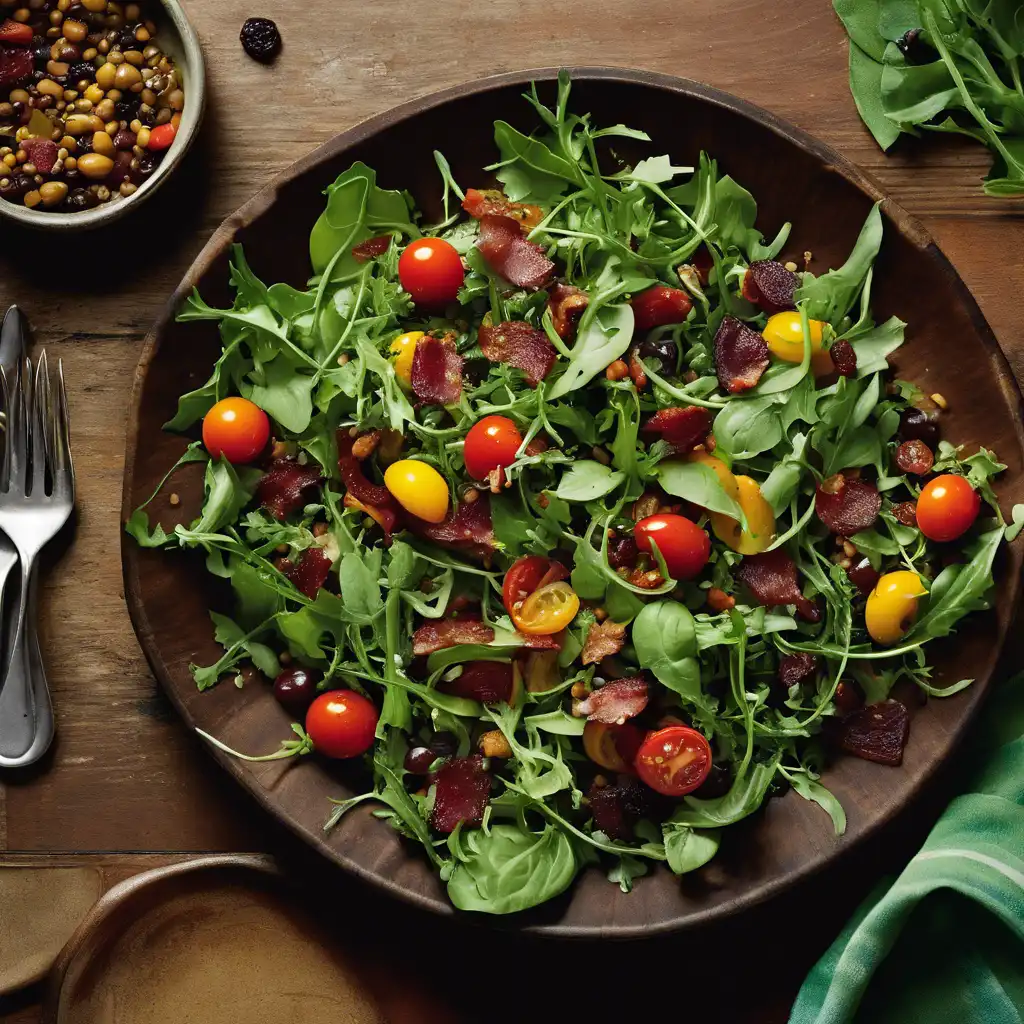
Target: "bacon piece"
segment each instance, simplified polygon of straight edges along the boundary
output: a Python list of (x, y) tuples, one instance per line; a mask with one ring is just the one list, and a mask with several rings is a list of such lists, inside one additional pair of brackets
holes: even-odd
[(483, 815), (489, 801), (491, 777), (484, 767), (484, 757), (476, 754), (466, 757), (449, 759), (430, 778), (434, 788), (434, 799), (429, 821), (433, 828), (442, 833), (451, 833), (460, 822), (466, 827), (477, 827), (482, 823)]
[(863, 759), (886, 765), (897, 766), (901, 764), (910, 729), (909, 712), (903, 704), (894, 700), (886, 700), (855, 711), (842, 720), (839, 738), (841, 749)]
[(661, 326), (665, 326), (684, 322), (692, 308), (692, 301), (685, 291), (662, 284), (655, 284), (636, 295), (631, 300), (634, 317), (634, 326), (637, 331), (646, 331)]
[(816, 487), (815, 508), (818, 517), (832, 533), (846, 537), (873, 526), (881, 509), (882, 499), (877, 487), (872, 483), (840, 473), (827, 479)]
[(745, 556), (736, 571), (737, 578), (748, 588), (758, 604), (768, 608), (783, 605), (795, 605), (800, 616), (809, 622), (818, 622), (822, 614), (813, 602), (804, 597), (799, 586), (797, 568), (792, 558), (782, 547), (762, 554)]
[(880, 577), (880, 573), (872, 566), (870, 561), (866, 556), (862, 556), (859, 560), (851, 564), (846, 570), (849, 580), (857, 589), (861, 595), (866, 597), (874, 588)]
[(482, 560), (488, 557), (496, 548), (491, 517), (489, 499), (484, 493), (475, 502), (461, 502), (455, 511), (450, 511), (441, 523), (433, 524), (412, 516), (408, 517), (408, 528), (415, 534), (447, 548), (458, 550), (469, 556)]
[(777, 672), (779, 683), (788, 690), (794, 685), (805, 683), (813, 679), (819, 670), (820, 662), (819, 658), (809, 653), (786, 654), (780, 659)]
[(916, 503), (912, 501), (906, 501), (894, 505), (892, 509), (892, 513), (895, 519), (904, 526), (917, 528)]
[(744, 297), (767, 313), (772, 314), (795, 308), (794, 296), (798, 281), (796, 275), (779, 262), (772, 260), (752, 262), (743, 278), (742, 293)]
[(411, 385), (414, 395), (424, 404), (452, 405), (458, 402), (462, 392), (463, 357), (456, 351), (453, 343), (427, 335), (416, 344), (411, 371)]
[(517, 636), (522, 640), (525, 647), (531, 650), (561, 650), (562, 644), (560, 637), (564, 634), (541, 635), (539, 634), (524, 634), (517, 631)]
[(627, 774), (619, 774), (614, 784), (601, 786), (595, 781), (587, 791), (587, 799), (593, 818), (594, 828), (612, 839), (629, 839), (633, 833), (633, 825), (638, 819), (660, 817), (664, 812), (666, 802), (637, 779)]
[(322, 480), (319, 464), (302, 465), (291, 459), (278, 458), (274, 460), (257, 485), (257, 499), (275, 518), (282, 520), (315, 497), (315, 490)]
[(604, 658), (618, 653), (625, 644), (625, 625), (608, 619), (603, 622), (594, 622), (589, 628), (582, 652), (581, 659), (583, 665), (596, 664)]
[(641, 713), (647, 705), (649, 697), (647, 683), (643, 676), (634, 676), (616, 680), (594, 690), (583, 700), (574, 705), (572, 713), (578, 717), (586, 716), (589, 720), (611, 725), (619, 725)]
[(562, 339), (571, 339), (575, 334), (579, 319), (589, 302), (588, 294), (577, 287), (559, 282), (549, 289), (548, 305), (555, 330)]
[(445, 618), (429, 621), (420, 626), (413, 634), (413, 654), (417, 656), (428, 655), (440, 650), (463, 644), (488, 644), (494, 640), (494, 629), (475, 618)]
[(464, 664), (460, 675), (453, 680), (439, 682), (438, 689), (444, 693), (485, 703), (510, 702), (513, 688), (513, 665), (508, 662), (470, 661)]
[(30, 77), (34, 69), (33, 53), (28, 49), (0, 47), (0, 87), (5, 88), (15, 86)]
[(899, 445), (895, 453), (894, 460), (897, 466), (903, 473), (921, 476), (926, 474), (931, 470), (934, 463), (934, 456), (930, 448), (923, 442), (919, 440), (909, 440)]
[(515, 220), (528, 230), (536, 226), (543, 219), (543, 212), (539, 206), (510, 201), (504, 193), (496, 189), (481, 190), (469, 188), (462, 203), (462, 208), (477, 220), (489, 215), (504, 216)]
[(671, 445), (675, 453), (682, 454), (690, 452), (699, 444), (704, 442), (711, 428), (711, 417), (709, 411), (699, 406), (687, 406), (662, 409), (655, 413), (642, 428), (642, 434), (656, 435)]
[(364, 263), (383, 255), (390, 247), (392, 240), (392, 235), (382, 235), (367, 239), (354, 246), (351, 251), (352, 255), (357, 262)]
[(857, 359), (855, 351), (849, 341), (840, 338), (829, 348), (828, 353), (836, 372), (841, 376), (852, 377), (856, 375), (857, 367)]
[(284, 573), (299, 591), (312, 600), (315, 600), (320, 589), (327, 580), (332, 564), (331, 559), (322, 548), (315, 546), (304, 550), (299, 562)]
[(761, 335), (735, 317), (726, 316), (717, 330), (714, 340), (714, 364), (720, 385), (731, 394), (748, 390), (757, 384), (770, 363), (768, 347)]
[(365, 477), (361, 466), (353, 451), (356, 439), (350, 436), (347, 430), (342, 429), (337, 432), (337, 444), (339, 455), (339, 470), (347, 491), (357, 500), (367, 506), (373, 506), (379, 509), (395, 509), (395, 502), (389, 491), (382, 485), (374, 484)]
[(542, 247), (528, 241), (523, 237), (517, 220), (504, 215), (484, 215), (480, 220), (480, 234), (477, 246), (487, 263), (513, 285), (522, 288), (536, 289), (544, 286), (553, 274), (556, 265), (545, 256)]
[(346, 493), (343, 498), (343, 506), (362, 512), (374, 520), (382, 529), (388, 538), (394, 532), (398, 517), (397, 509), (389, 507), (380, 507), (366, 504), (353, 497), (350, 493)]
[(486, 318), (478, 330), (478, 342), (485, 357), (493, 363), (505, 363), (523, 371), (527, 381), (533, 388), (551, 372), (557, 358), (556, 351), (544, 332), (523, 321), (506, 321), (492, 326)]
[(58, 158), (58, 147), (56, 143), (48, 139), (34, 138), (28, 138), (21, 141), (20, 146), (26, 153), (29, 162), (35, 165), (38, 173), (43, 174), (50, 174)]

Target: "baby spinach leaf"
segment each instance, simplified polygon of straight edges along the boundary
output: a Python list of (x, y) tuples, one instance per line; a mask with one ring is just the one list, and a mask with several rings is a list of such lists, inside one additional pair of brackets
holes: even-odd
[(779, 404), (780, 396), (770, 395), (758, 398), (733, 399), (717, 415), (714, 421), (714, 433), (716, 441), (726, 452), (738, 458), (748, 458), (774, 448), (784, 436)]
[(755, 763), (745, 773), (738, 776), (729, 790), (724, 796), (711, 800), (704, 800), (690, 796), (684, 797), (684, 804), (669, 817), (669, 823), (694, 828), (717, 828), (732, 824), (751, 814), (762, 804), (768, 789), (777, 772), (781, 754), (776, 754), (771, 761)]
[(720, 843), (720, 836), (718, 830), (697, 830), (684, 826), (666, 824), (663, 828), (667, 864), (675, 874), (680, 875), (694, 871), (710, 861), (717, 853)]
[(884, 150), (888, 149), (901, 134), (901, 127), (887, 116), (883, 105), (881, 85), (885, 69), (882, 63), (873, 59), (851, 39), (849, 50), (849, 70), (851, 91), (860, 116), (879, 145)]
[(623, 355), (629, 347), (633, 335), (634, 319), (632, 308), (628, 303), (606, 305), (598, 311), (581, 330), (570, 354), (568, 366), (547, 393), (548, 399), (552, 401), (584, 386), (613, 361)]
[(706, 706), (706, 701), (701, 689), (701, 672), (696, 658), (697, 652), (696, 627), (692, 613), (683, 605), (675, 601), (664, 600), (645, 605), (632, 624), (631, 636), (640, 666), (650, 670), (662, 685), (683, 697), (686, 701), (699, 706)]
[(566, 473), (562, 476), (555, 494), (563, 500), (581, 502), (592, 501), (605, 496), (617, 488), (625, 478), (625, 473), (612, 471), (610, 467), (592, 460), (584, 460), (573, 463)]
[(287, 430), (297, 435), (308, 428), (312, 413), (311, 391), (315, 377), (301, 372), (297, 366), (282, 354), (253, 373), (251, 379), (241, 383), (241, 393)]
[(659, 464), (657, 475), (662, 488), (668, 493), (693, 503), (711, 512), (720, 512), (745, 524), (745, 517), (737, 501), (726, 493), (719, 477), (710, 467), (702, 463), (671, 460)]

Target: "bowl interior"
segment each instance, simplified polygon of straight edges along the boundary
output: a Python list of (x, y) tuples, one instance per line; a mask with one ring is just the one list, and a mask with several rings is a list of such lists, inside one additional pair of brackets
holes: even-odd
[[(202, 384), (219, 349), (217, 332), (210, 324), (175, 324), (170, 312), (194, 284), (212, 305), (228, 304), (227, 246), (237, 240), (259, 278), (303, 287), (308, 273), (307, 234), (323, 206), (322, 190), (357, 158), (376, 168), (382, 187), (410, 189), (423, 209), (436, 215), (440, 184), (430, 151), (442, 150), (463, 188), (487, 183), (481, 167), (493, 161), (492, 122), (500, 117), (529, 132), (536, 120), (520, 94), (533, 76), (547, 100), (553, 98), (553, 69), (486, 80), (391, 111), (344, 134), (306, 158), (223, 225), (189, 272), (164, 318), (151, 335), (137, 383), (125, 483), (125, 515), (147, 498), (188, 442), (159, 430), (175, 409), (177, 396)], [(748, 906), (824, 865), (894, 815), (950, 751), (984, 693), (1017, 599), (1021, 555), (1013, 548), (998, 567), (1000, 598), (991, 614), (977, 615), (952, 641), (932, 651), (940, 685), (971, 675), (978, 684), (954, 698), (917, 708), (903, 768), (892, 769), (851, 758), (838, 761), (826, 778), (850, 817), (847, 836), (837, 840), (823, 812), (793, 794), (769, 802), (761, 814), (727, 831), (721, 854), (708, 867), (682, 881), (659, 869), (624, 895), (595, 869), (587, 870), (563, 899), (518, 918), (515, 924), (551, 934), (632, 936), (692, 925)], [(877, 194), (875, 187), (837, 154), (755, 108), (700, 85), (653, 74), (603, 69), (575, 69), (572, 108), (604, 124), (623, 123), (650, 133), (649, 154), (667, 152), (675, 164), (695, 164), (704, 149), (759, 200), (758, 228), (771, 238), (785, 220), (794, 222), (785, 260), (813, 251), (812, 268), (819, 272), (845, 259)], [(899, 354), (897, 374), (949, 399), (946, 436), (956, 443), (994, 447), (1008, 467), (999, 488), (1005, 503), (1024, 500), (1020, 397), (989, 329), (960, 279), (914, 220), (893, 204), (885, 202), (885, 241), (876, 269), (872, 302), (877, 321), (896, 313), (909, 323), (907, 346)], [(126, 537), (123, 547), (129, 607), (147, 657), (187, 722), (217, 736), (237, 750), (271, 751), (288, 732), (288, 717), (265, 686), (223, 687), (199, 695), (187, 667), (217, 659), (207, 610), (218, 596), (198, 560), (140, 550)], [(263, 804), (336, 862), (405, 898), (443, 913), (451, 912), (440, 883), (422, 857), (360, 806), (329, 835), (321, 831), (330, 798), (346, 795), (363, 781), (307, 758), (298, 764), (250, 765), (215, 755)], [(201, 474), (186, 466), (174, 484), (183, 504), (149, 507), (165, 526), (194, 517), (201, 497)]]
[(95, 227), (119, 219), (139, 205), (172, 173), (194, 141), (205, 110), (205, 63), (198, 37), (181, 4), (175, 0), (158, 0), (159, 11), (155, 12), (158, 32), (156, 37), (161, 47), (174, 61), (181, 74), (186, 100), (179, 129), (171, 146), (156, 169), (131, 196), (79, 213), (53, 213), (0, 200), (0, 218), (7, 218), (32, 228), (62, 231), (74, 231)]

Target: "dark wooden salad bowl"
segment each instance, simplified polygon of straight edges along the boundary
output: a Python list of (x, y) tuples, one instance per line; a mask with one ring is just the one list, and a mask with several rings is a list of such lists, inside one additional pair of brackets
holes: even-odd
[[(229, 306), (228, 253), (231, 242), (242, 242), (250, 264), (261, 278), (303, 286), (309, 270), (307, 239), (323, 204), (322, 190), (357, 158), (376, 168), (383, 188), (409, 188), (429, 216), (438, 212), (439, 181), (430, 150), (442, 150), (463, 185), (484, 183), (481, 167), (493, 161), (492, 122), (501, 117), (528, 131), (534, 122), (520, 94), (532, 79), (552, 97), (555, 68), (489, 78), (407, 104), (356, 126), (304, 158), (224, 222), (196, 260), (150, 335), (137, 374), (129, 431), (124, 494), (125, 517), (152, 493), (187, 441), (160, 430), (176, 409), (177, 396), (204, 382), (220, 349), (213, 324), (175, 324), (174, 313), (194, 285), (211, 305)], [(958, 634), (934, 648), (938, 685), (974, 676), (977, 684), (954, 697), (917, 706), (903, 766), (897, 770), (849, 757), (835, 762), (825, 779), (850, 816), (847, 834), (837, 839), (822, 810), (793, 794), (770, 800), (757, 816), (727, 831), (719, 858), (683, 881), (659, 868), (626, 895), (590, 868), (565, 896), (512, 922), (552, 936), (625, 938), (690, 927), (741, 910), (790, 886), (851, 849), (895, 816), (954, 747), (984, 696), (1019, 598), (1021, 549), (1013, 544), (997, 564), (999, 595), (992, 612), (975, 614)], [(596, 68), (573, 68), (575, 110), (591, 111), (600, 124), (626, 123), (651, 134), (650, 154), (668, 152), (674, 163), (694, 163), (703, 148), (755, 195), (759, 205), (759, 226), (769, 238), (788, 219), (797, 245), (814, 251), (814, 270), (838, 265), (848, 253), (872, 202), (883, 197), (875, 183), (835, 152), (762, 110), (703, 85), (647, 72)], [(1024, 436), (1020, 395), (995, 338), (963, 282), (917, 221), (889, 200), (884, 200), (885, 238), (876, 267), (873, 304), (878, 321), (896, 313), (909, 323), (908, 343), (898, 354), (899, 374), (949, 399), (944, 434), (955, 443), (994, 448), (1008, 467), (998, 488), (1004, 507), (1024, 499)], [(187, 723), (249, 753), (270, 752), (289, 734), (289, 717), (262, 683), (197, 692), (188, 663), (210, 663), (218, 657), (208, 612), (219, 600), (195, 556), (143, 550), (125, 536), (122, 543), (127, 600), (136, 631), (151, 666)], [(419, 849), (408, 846), (363, 804), (328, 835), (322, 829), (333, 797), (347, 796), (360, 781), (311, 757), (299, 763), (247, 764), (214, 750), (213, 755), (263, 806), (338, 864), (401, 898), (441, 914), (454, 913), (438, 878)], [(201, 503), (201, 473), (189, 465), (175, 479), (181, 505), (150, 507), (164, 525), (191, 520)]]

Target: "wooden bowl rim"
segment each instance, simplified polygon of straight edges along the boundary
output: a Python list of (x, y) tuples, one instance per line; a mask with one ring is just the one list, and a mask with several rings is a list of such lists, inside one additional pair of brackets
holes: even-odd
[[(873, 201), (880, 201), (884, 212), (896, 229), (936, 266), (967, 313), (983, 344), (1008, 406), (1015, 411), (1014, 424), (1018, 447), (1024, 452), (1024, 400), (1005, 356), (971, 292), (919, 220), (886, 195), (876, 180), (835, 150), (803, 130), (757, 106), (708, 85), (680, 77), (618, 66), (567, 66), (573, 81), (601, 81), (646, 86), (722, 108), (763, 126), (837, 173)], [(127, 432), (122, 519), (130, 517), (134, 470), (139, 442), (142, 391), (146, 375), (177, 309), (216, 258), (228, 250), (237, 232), (268, 211), (277, 198), (279, 189), (318, 165), (389, 128), (458, 99), (531, 83), (555, 80), (563, 67), (548, 66), (485, 77), (417, 98), (373, 116), (330, 139), (287, 168), (221, 223), (193, 262), (145, 340), (134, 381)], [(991, 682), (991, 675), (979, 679), (965, 695), (961, 724), (948, 738), (946, 752), (929, 764), (906, 800), (886, 808), (862, 831), (846, 839), (840, 849), (819, 851), (802, 866), (758, 883), (730, 901), (642, 924), (563, 925), (557, 923), (516, 925), (515, 916), (507, 921), (463, 914), (465, 921), (519, 929), (533, 934), (562, 939), (634, 939), (681, 931), (730, 917), (770, 899), (850, 854), (897, 816), (962, 740)], [(406, 903), (447, 916), (456, 913), (448, 902), (407, 888), (361, 865), (289, 816), (280, 815), (265, 791), (250, 785), (239, 761), (211, 746), (208, 750), (261, 806), (339, 866)], [(122, 558), (126, 601), (134, 629), (151, 668), (189, 729), (196, 727), (156, 652), (153, 631), (145, 607), (138, 594), (139, 548), (122, 530)], [(1001, 651), (1021, 598), (1021, 555), (1011, 548), (1008, 616), (999, 624), (996, 648)]]

